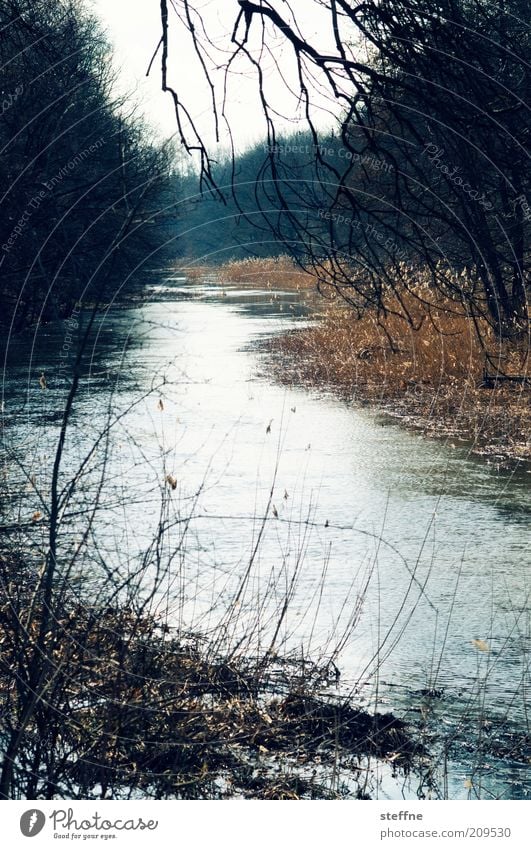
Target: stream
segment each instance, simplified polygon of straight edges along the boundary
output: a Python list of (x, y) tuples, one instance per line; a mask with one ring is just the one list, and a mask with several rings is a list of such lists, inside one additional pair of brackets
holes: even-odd
[[(128, 495), (128, 511), (109, 505), (99, 534), (102, 544), (140, 549), (149, 540), (165, 475), (175, 479), (174, 510), (190, 518), (178, 561), (179, 619), (212, 633), (240, 587), (237, 618), (232, 619), (227, 639), (249, 651), (267, 648), (274, 635), (276, 649), (317, 657), (332, 656), (339, 673), (337, 687), (366, 707), (392, 711), (455, 736), (446, 770), (450, 798), (498, 797), (525, 798), (529, 790), (529, 743), (521, 758), (511, 755), (509, 742), (529, 729), (531, 632), (529, 549), (530, 477), (527, 468), (505, 469), (472, 454), (467, 444), (426, 438), (373, 410), (319, 391), (276, 383), (260, 342), (312, 320), (295, 292), (275, 293), (206, 281), (198, 283), (170, 274), (139, 305), (111, 309), (103, 319), (95, 342), (93, 370), (74, 413), (79, 456), (105, 413), (105, 386), (112, 382), (116, 408), (124, 408), (157, 383), (156, 391), (135, 405), (112, 443), (110, 467), (115, 486)], [(45, 437), (36, 444), (31, 435), (35, 427), (56, 420), (61, 398), (53, 386), (66, 329), (62, 326), (41, 328), (31, 348), (13, 340), (9, 352), (9, 377), (4, 380), (4, 411), (35, 464), (49, 461)], [(499, 740), (480, 760), (470, 739)], [(389, 777), (382, 773), (381, 798), (392, 794)], [(37, 380), (45, 372), (50, 391), (43, 393)], [(414, 780), (400, 792), (415, 797)]]

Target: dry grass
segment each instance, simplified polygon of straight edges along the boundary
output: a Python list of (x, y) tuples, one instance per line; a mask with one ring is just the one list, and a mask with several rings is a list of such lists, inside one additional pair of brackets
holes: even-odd
[(193, 259), (182, 259), (172, 270), (179, 274), (186, 275), (187, 279), (192, 282), (200, 282), (216, 273), (216, 267), (212, 266), (196, 264)]
[[(474, 451), (524, 459), (530, 458), (529, 434), (531, 422), (530, 389), (528, 380), (507, 380), (509, 376), (525, 377), (528, 369), (528, 350), (525, 344), (517, 346), (496, 339), (491, 328), (484, 321), (480, 327), (483, 343), (479, 340), (474, 324), (455, 303), (447, 299), (428, 297), (424, 290), (401, 295), (401, 303), (392, 295), (385, 304), (391, 312), (384, 318), (369, 310), (358, 320), (353, 310), (338, 299), (322, 307), (313, 326), (291, 332), (269, 343), (279, 379), (335, 390), (348, 397), (382, 404), (388, 412), (398, 415), (431, 435), (445, 435), (474, 441)], [(392, 311), (403, 314), (404, 306), (411, 317), (412, 324)]]
[(252, 286), (264, 290), (285, 290), (306, 293), (316, 289), (316, 279), (311, 275), (300, 270), (289, 257), (285, 256), (266, 258), (250, 258), (230, 261), (220, 266), (195, 266), (192, 262), (179, 265), (179, 270), (187, 275), (189, 280), (195, 281), (215, 278), (219, 282), (228, 285)]
[[(176, 632), (147, 615), (140, 616), (120, 606), (92, 609), (73, 601), (58, 622), (54, 646), (47, 647), (56, 669), (46, 696), (27, 728), (22, 758), (33, 764), (41, 751), (60, 755), (48, 763), (48, 784), (66, 798), (129, 798), (131, 794), (157, 798), (267, 798), (271, 799), (340, 798), (344, 793), (333, 782), (340, 765), (356, 785), (359, 759), (374, 757), (407, 774), (424, 750), (412, 728), (391, 714), (369, 714), (346, 701), (320, 695), (319, 690), (330, 685), (327, 667), (270, 655), (252, 660), (212, 655), (208, 641), (199, 634)], [(4, 662), (0, 668), (0, 700), (6, 714), (13, 714), (19, 696), (14, 674), (26, 641), (36, 634), (36, 623), (22, 636), (19, 622), (29, 620), (24, 588), (13, 597), (0, 593), (0, 645)], [(38, 781), (29, 792), (32, 776), (23, 771), (16, 777), (28, 798), (43, 798)]]
[(296, 266), (290, 258), (282, 256), (263, 259), (250, 259), (230, 262), (220, 267), (219, 272), (221, 282), (256, 286), (261, 289), (272, 290), (280, 289), (294, 291), (303, 292), (315, 287), (315, 280), (309, 275)]
[[(220, 267), (187, 267), (181, 269), (193, 280), (213, 278), (226, 285), (250, 286), (266, 290), (297, 290), (311, 305), (317, 319), (311, 327), (291, 332), (268, 343), (278, 379), (284, 382), (296, 382), (333, 390), (361, 401), (381, 404), (389, 412), (432, 435), (444, 435), (473, 441), (475, 452), (524, 459), (531, 457), (529, 438), (531, 419), (528, 373), (528, 344), (510, 346), (496, 338), (486, 322), (475, 324), (456, 301), (432, 294), (427, 276), (416, 271), (412, 291), (388, 296), (384, 303), (389, 311), (385, 320), (374, 311), (366, 311), (361, 319), (341, 298), (326, 299), (319, 296), (316, 277), (301, 271), (288, 256), (275, 258), (229, 261)], [(320, 279), (321, 287), (328, 290), (325, 269)], [(506, 376), (525, 376), (525, 381), (509, 381)]]

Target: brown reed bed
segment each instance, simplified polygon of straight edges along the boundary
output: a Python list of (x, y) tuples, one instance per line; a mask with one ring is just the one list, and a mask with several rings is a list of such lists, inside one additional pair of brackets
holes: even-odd
[(301, 297), (310, 298), (317, 295), (317, 281), (313, 276), (302, 270), (287, 256), (279, 256), (268, 258), (251, 258), (229, 261), (219, 266), (194, 265), (193, 261), (183, 261), (177, 269), (191, 281), (213, 280), (226, 286), (244, 286), (255, 287), (265, 291), (287, 291), (299, 293)]
[(476, 452), (526, 460), (531, 459), (529, 437), (531, 421), (530, 386), (522, 377), (526, 375), (527, 353), (523, 346), (518, 348), (499, 343), (497, 350), (490, 330), (485, 328), (484, 342), (490, 354), (490, 362), (469, 318), (456, 314), (454, 306), (440, 303), (428, 308), (411, 295), (409, 307), (416, 329), (397, 316), (389, 315), (385, 320), (367, 312), (359, 321), (348, 307), (338, 302), (331, 303), (317, 317), (313, 325), (270, 340), (267, 344), (279, 380), (335, 390), (343, 396), (365, 403), (378, 404), (386, 411), (423, 430), (427, 435), (451, 437), (471, 441)]
[[(393, 772), (408, 773), (424, 752), (411, 727), (390, 713), (370, 714), (344, 699), (319, 694), (327, 683), (327, 668), (314, 664), (270, 656), (256, 660), (211, 655), (208, 642), (198, 634), (175, 632), (151, 617), (135, 615), (131, 610), (115, 606), (97, 610), (75, 603), (66, 606), (48, 650), (53, 669), (47, 694), (25, 731), (24, 755), (29, 771), (37, 751), (60, 752), (48, 765), (48, 784), (56, 795), (71, 798), (124, 798), (137, 797), (207, 799), (236, 797), (278, 799), (355, 797), (360, 764), (369, 757), (388, 762)], [(7, 714), (14, 714), (21, 682), (16, 686), (14, 674), (21, 653), (28, 650), (38, 626), (33, 622), (25, 633), (19, 623), (30, 621), (23, 591), (0, 603), (0, 699)], [(352, 775), (350, 787), (338, 788), (332, 780), (339, 766)]]
[(315, 280), (307, 273), (298, 268), (289, 257), (282, 256), (273, 258), (259, 259), (251, 258), (239, 261), (233, 261), (223, 265), (218, 270), (222, 282), (257, 286), (261, 289), (295, 291), (303, 293), (310, 291), (315, 287)]
[(299, 286), (314, 297), (312, 324), (265, 342), (277, 380), (331, 390), (359, 402), (376, 405), (429, 435), (455, 438), (472, 442), (472, 451), (505, 459), (530, 460), (531, 456), (530, 432), (531, 418), (528, 340), (517, 343), (498, 339), (486, 321), (472, 320), (456, 302), (433, 292), (421, 273), (411, 290), (389, 295), (383, 300), (387, 311), (365, 310), (361, 316), (329, 287), (323, 289), (330, 297), (318, 297), (316, 277), (290, 269), (289, 259), (270, 263), (256, 260), (224, 266), (221, 271), (223, 279), (250, 283), (269, 289)]
[(460, 304), (431, 290), (427, 275), (416, 269), (410, 290), (384, 296), (385, 311), (365, 310), (361, 317), (327, 284), (325, 271), (320, 279), (299, 269), (288, 256), (231, 261), (217, 268), (207, 267), (184, 269), (190, 279), (214, 278), (226, 285), (252, 286), (268, 291), (295, 290), (310, 303), (315, 318), (311, 325), (265, 342), (276, 378), (284, 383), (297, 383), (333, 391), (364, 404), (378, 405), (387, 413), (430, 435), (468, 441), (475, 453), (495, 456), (500, 461), (531, 460), (530, 426), (531, 420), (529, 361), (529, 340), (509, 343), (496, 338), (491, 327), (479, 318), (473, 321)]

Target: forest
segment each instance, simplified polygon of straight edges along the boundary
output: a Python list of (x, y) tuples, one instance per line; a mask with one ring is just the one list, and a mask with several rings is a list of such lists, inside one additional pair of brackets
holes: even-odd
[[(380, 0), (358, 4), (340, 0), (130, 3), (127, 13), (145, 35), (137, 93), (125, 93), (115, 44), (128, 29), (117, 13), (83, 0), (0, 0), (0, 335), (3, 367), (0, 508), (0, 800), (525, 800), (530, 790), (529, 665), (530, 651), (528, 534), (530, 450), (529, 308), (531, 209), (528, 4), (522, 0)], [(150, 83), (162, 92), (173, 131), (164, 136), (141, 86)]]

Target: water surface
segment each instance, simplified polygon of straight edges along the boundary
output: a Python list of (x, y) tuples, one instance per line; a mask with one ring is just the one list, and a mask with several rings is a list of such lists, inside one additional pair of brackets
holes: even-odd
[[(174, 511), (191, 518), (178, 562), (181, 602), (178, 616), (208, 631), (215, 629), (239, 587), (238, 615), (228, 632), (234, 644), (255, 623), (243, 646), (250, 651), (267, 645), (284, 610), (275, 646), (316, 656), (331, 654), (341, 672), (340, 686), (366, 704), (443, 724), (459, 732), (450, 772), (450, 795), (466, 799), (465, 780), (480, 773), (486, 794), (516, 797), (526, 794), (525, 764), (493, 757), (480, 765), (465, 739), (471, 732), (513, 734), (528, 729), (530, 624), (528, 533), (531, 502), (527, 469), (504, 470), (473, 456), (468, 446), (427, 439), (364, 408), (322, 392), (277, 383), (257, 342), (310, 319), (295, 294), (195, 284), (168, 276), (145, 303), (128, 309), (111, 309), (100, 324), (90, 376), (75, 407), (73, 455), (80, 458), (107, 412), (105, 387), (113, 384), (116, 410), (138, 401), (112, 438), (110, 470), (117, 489), (127, 495), (128, 511), (110, 505), (96, 538), (124, 549), (140, 548), (149, 540), (166, 474), (175, 476)], [(4, 387), (7, 422), (30, 447), (45, 476), (50, 463), (45, 425), (60, 416), (64, 389), (58, 366), (64, 327), (40, 330), (31, 353), (14, 339), (9, 350), (11, 365)], [(46, 373), (49, 388), (44, 394), (36, 381), (41, 370)], [(36, 426), (44, 429), (38, 446), (30, 440)]]

